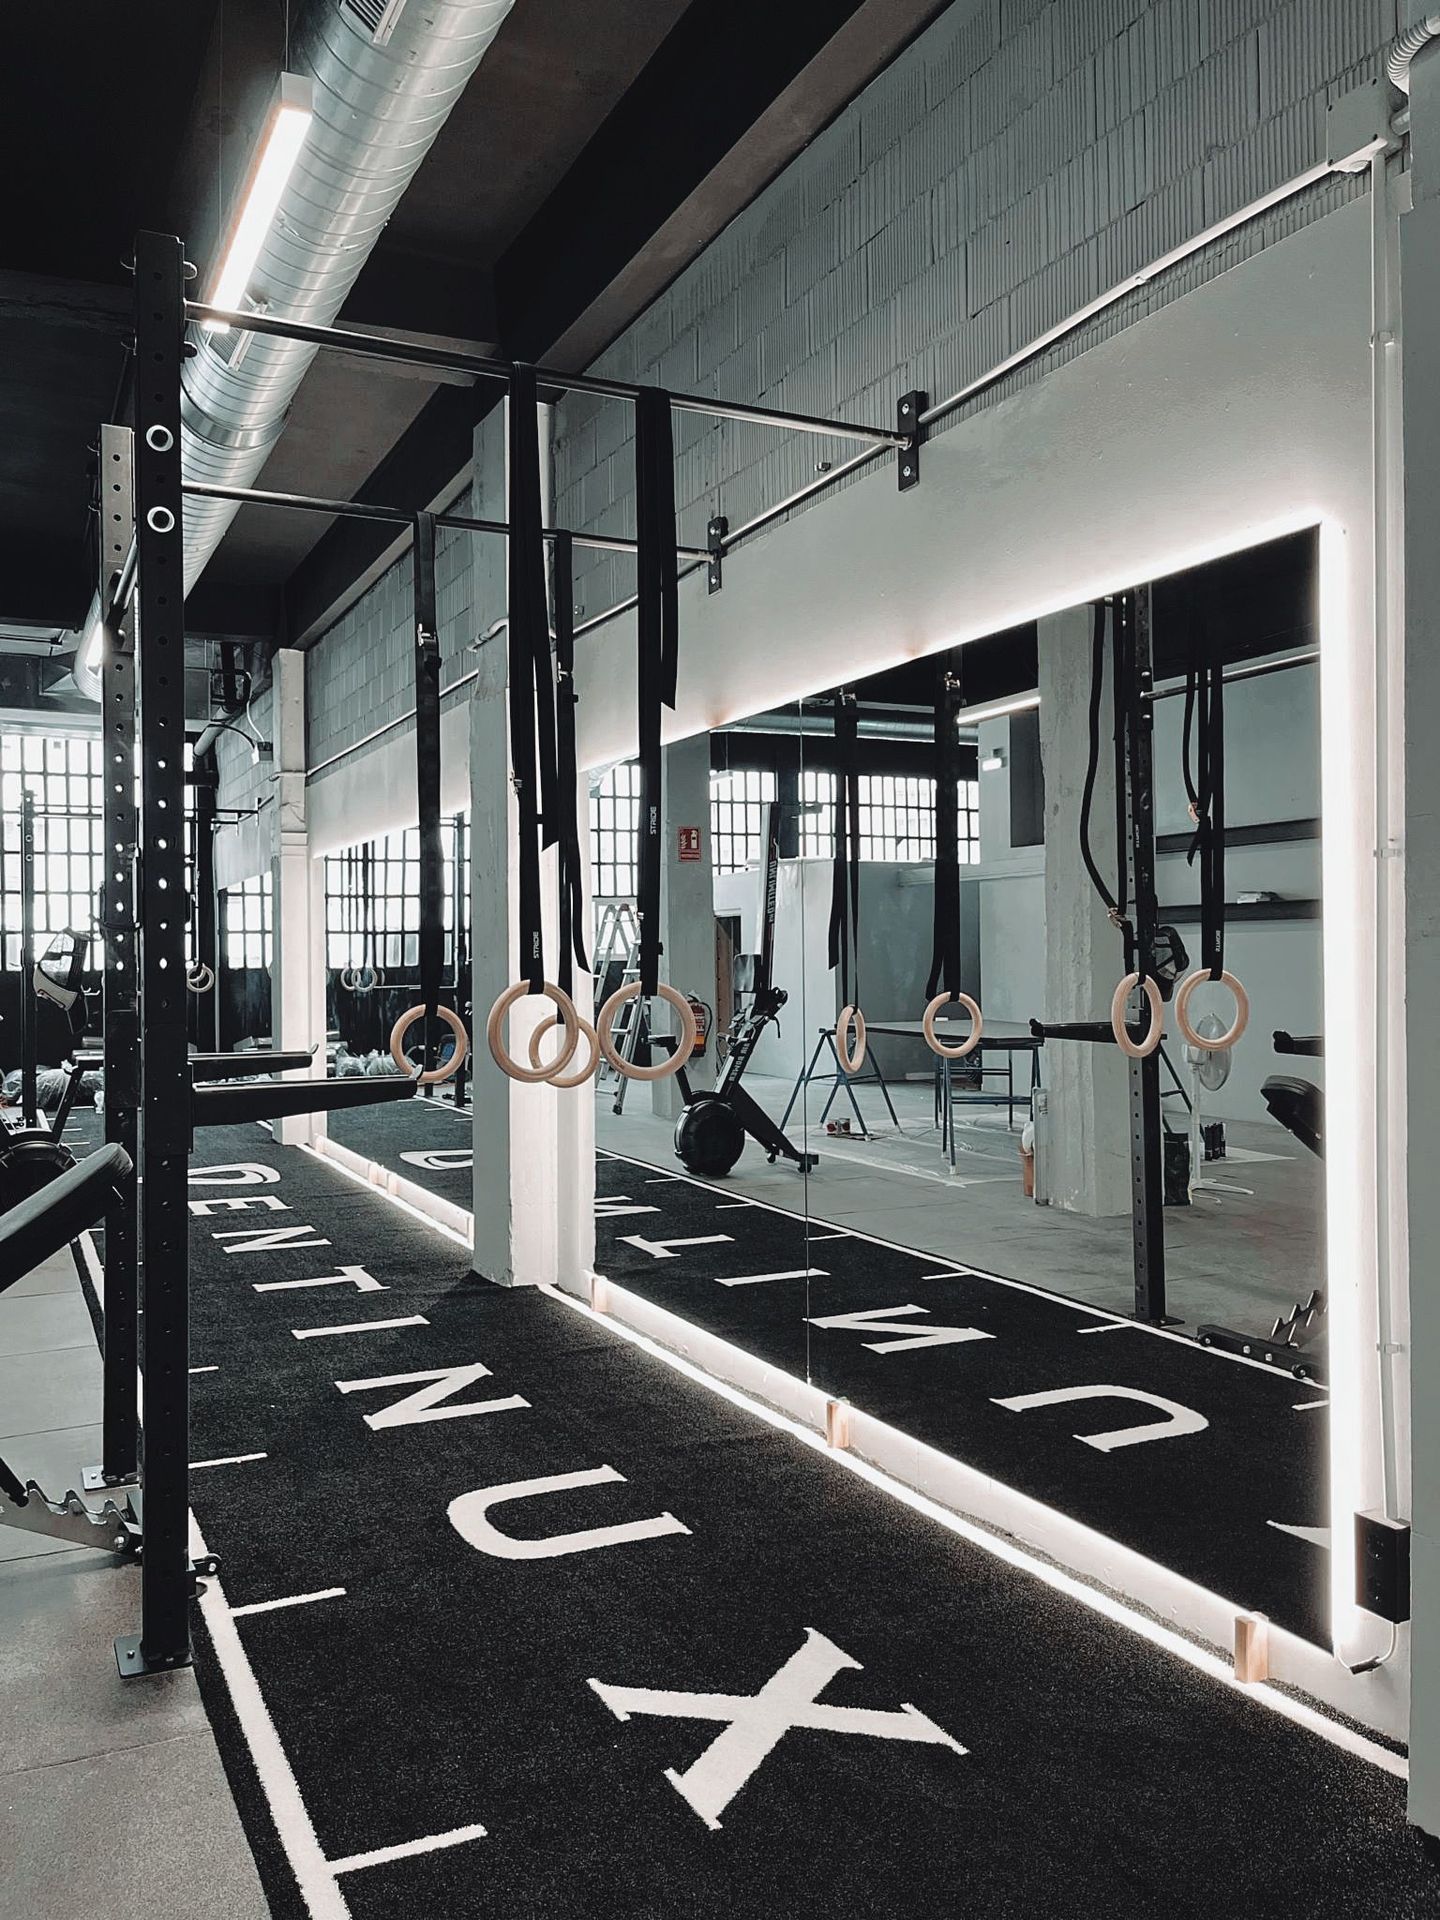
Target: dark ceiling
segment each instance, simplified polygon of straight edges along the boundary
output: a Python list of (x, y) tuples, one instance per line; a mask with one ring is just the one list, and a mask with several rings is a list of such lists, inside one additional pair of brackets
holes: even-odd
[[(623, 328), (939, 8), (942, 0), (816, 0), (790, 7), (745, 0), (518, 0), (360, 277), (343, 316), (346, 322), (498, 347), (511, 356), (583, 365)], [(142, 7), (74, 0), (63, 8), (23, 7), (7, 20), (9, 182), (0, 228), (0, 623), (77, 624), (89, 599), (87, 447), (114, 407), (123, 367), (124, 257), (139, 225), (179, 231), (204, 269), (220, 201), (249, 150), (249, 102), (282, 60), (284, 0), (150, 0)], [(306, 377), (263, 485), (421, 506), (440, 497), (465, 465), (474, 422), (494, 394), (322, 355)], [(191, 599), (191, 628), (303, 640), (388, 553), (385, 529), (244, 508)]]

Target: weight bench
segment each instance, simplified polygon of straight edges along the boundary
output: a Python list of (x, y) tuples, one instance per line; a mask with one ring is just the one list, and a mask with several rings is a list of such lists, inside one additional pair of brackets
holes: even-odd
[[(0, 1216), (0, 1293), (11, 1287), (101, 1219), (122, 1196), (133, 1177), (132, 1161), (122, 1148), (113, 1145), (102, 1148), (65, 1171)], [(23, 1483), (0, 1457), (0, 1523), (81, 1546), (100, 1547), (128, 1556), (139, 1549), (140, 1531), (133, 1512), (108, 1499), (99, 1510), (90, 1508), (73, 1489), (53, 1502), (34, 1481)]]

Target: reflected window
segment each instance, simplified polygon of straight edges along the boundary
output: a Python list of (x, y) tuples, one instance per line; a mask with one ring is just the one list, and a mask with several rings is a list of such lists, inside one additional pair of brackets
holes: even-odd
[(764, 808), (777, 799), (777, 777), (772, 769), (746, 768), (711, 772), (711, 823), (714, 866), (716, 872), (736, 872), (760, 861), (764, 855)]
[(640, 779), (639, 761), (627, 761), (608, 769), (592, 787), (590, 807), (592, 875), (595, 896), (605, 899), (633, 899), (637, 888)]

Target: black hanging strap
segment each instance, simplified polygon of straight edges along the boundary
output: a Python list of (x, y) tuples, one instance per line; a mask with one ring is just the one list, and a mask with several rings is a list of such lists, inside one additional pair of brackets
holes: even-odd
[(440, 718), (440, 666), (436, 581), (436, 533), (433, 515), (424, 512), (416, 515), (414, 539), (414, 583), (416, 718), (419, 848), (419, 912), (418, 957), (420, 994), (425, 1011), (425, 1067), (433, 1068), (444, 946), (444, 882), (441, 819)]
[(558, 816), (554, 762), (554, 700), (546, 585), (536, 382), (533, 368), (517, 364), (511, 374), (509, 404), (510, 519), (508, 661), (511, 760), (518, 815), (519, 977), (537, 994), (545, 983), (539, 848), (552, 840)]
[[(1126, 819), (1124, 805), (1124, 775), (1123, 742), (1117, 732), (1116, 762), (1118, 889), (1113, 893), (1099, 870), (1092, 849), (1090, 835), (1093, 801), (1100, 763), (1100, 722), (1105, 664), (1106, 605), (1098, 600), (1092, 607), (1092, 645), (1088, 724), (1089, 754), (1080, 810), (1080, 848), (1083, 862), (1095, 890), (1116, 927), (1130, 939), (1127, 903)], [(1123, 665), (1119, 656), (1120, 635), (1117, 628), (1114, 673), (1118, 685)], [(1119, 706), (1117, 701), (1117, 729), (1119, 725)]]
[(835, 852), (832, 873), (832, 893), (829, 932), (829, 967), (839, 971), (842, 1004), (852, 1005), (852, 963), (858, 981), (859, 887), (858, 723), (854, 689), (840, 689), (833, 695), (836, 754)]
[(1199, 865), (1201, 925), (1201, 962), (1212, 979), (1219, 979), (1224, 964), (1225, 890), (1224, 725), (1223, 667), (1212, 635), (1207, 630), (1200, 659), (1189, 668), (1186, 682), (1182, 762), (1185, 785), (1196, 830), (1187, 854), (1187, 862)]
[(953, 996), (961, 989), (960, 877), (959, 864), (959, 797), (960, 755), (958, 712), (963, 697), (959, 675), (943, 660), (937, 670), (934, 704), (936, 805), (934, 900), (934, 932), (931, 967), (925, 991), (927, 1003), (942, 985), (947, 994)]
[(661, 709), (675, 704), (678, 662), (678, 607), (671, 407), (667, 392), (643, 387), (636, 395), (638, 643), (637, 667), (640, 794), (637, 876), (640, 987), (643, 997), (654, 996), (659, 985), (662, 788)]
[(574, 672), (574, 616), (572, 539), (568, 533), (558, 535), (553, 543), (553, 588), (557, 714), (556, 727), (560, 822), (558, 853), (559, 956), (558, 985), (568, 994), (572, 989), (575, 962), (583, 973), (590, 971), (585, 949), (583, 877), (578, 808), (578, 766)]

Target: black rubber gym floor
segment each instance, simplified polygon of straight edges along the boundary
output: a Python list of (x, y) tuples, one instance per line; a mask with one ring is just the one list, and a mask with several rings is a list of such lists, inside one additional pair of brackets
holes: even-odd
[[(596, 1267), (614, 1281), (979, 1471), (1088, 1525), (1231, 1601), (1321, 1645), (1329, 1645), (1328, 1436), (1324, 1389), (1030, 1288), (934, 1258), (797, 1218), (656, 1167), (601, 1154), (597, 1168)], [(463, 1114), (431, 1102), (333, 1116), (336, 1139), (468, 1209), (472, 1182)]]
[[(201, 1136), (191, 1174), (194, 1347), (194, 1506), (232, 1612), (200, 1647), (201, 1679), (275, 1912), (388, 1917), (875, 1913), (889, 1915), (1415, 1915), (1440, 1913), (1436, 1881), (1404, 1819), (1400, 1782), (890, 1498), (814, 1448), (708, 1391), (555, 1296), (475, 1282), (464, 1250), (318, 1159), (249, 1131)], [(237, 1636), (259, 1688), (234, 1706), (216, 1653)], [(268, 1172), (241, 1186), (219, 1163), (252, 1163)]]

